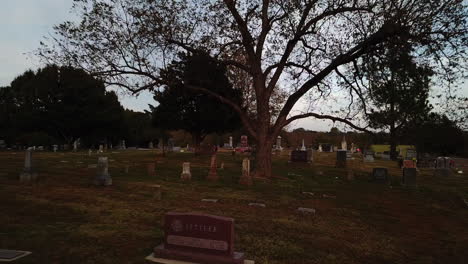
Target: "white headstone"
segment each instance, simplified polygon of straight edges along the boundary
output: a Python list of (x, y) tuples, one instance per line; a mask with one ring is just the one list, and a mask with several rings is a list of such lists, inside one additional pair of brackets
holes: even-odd
[(282, 150), (281, 141), (281, 136), (279, 136), (277, 137), (276, 146), (277, 151), (278, 150)]
[(33, 169), (32, 158), (32, 151), (33, 150), (30, 149), (26, 150), (25, 155), (24, 167), (23, 171), (20, 175), (20, 181), (23, 182), (27, 182), (38, 179), (37, 178), (37, 173), (35, 173)]
[(190, 163), (191, 162), (184, 162), (182, 168), (181, 179), (186, 180), (191, 180)]
[(302, 141), (301, 151), (306, 151), (306, 147), (304, 142), (304, 138)]
[(97, 170), (97, 174), (94, 180), (94, 184), (97, 185), (102, 185), (107, 186), (112, 185), (112, 179), (109, 174), (108, 169), (108, 158), (106, 157), (99, 157), (98, 159)]
[(323, 150), (322, 149), (322, 145), (320, 144), (319, 143), (318, 152), (322, 152)]
[(341, 143), (341, 149), (343, 150), (347, 150), (347, 143), (344, 135), (343, 138), (343, 139)]
[(229, 147), (232, 148), (233, 148), (233, 137), (231, 136), (229, 136)]
[(250, 175), (250, 161), (248, 158), (244, 158), (242, 164), (242, 175), (239, 183), (243, 185), (251, 186), (252, 184), (252, 179)]

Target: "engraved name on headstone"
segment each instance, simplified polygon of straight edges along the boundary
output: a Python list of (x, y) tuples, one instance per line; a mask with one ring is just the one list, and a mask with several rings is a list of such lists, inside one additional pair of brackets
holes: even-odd
[(234, 252), (234, 219), (225, 217), (194, 213), (184, 213), (170, 212), (165, 215), (164, 224), (164, 243), (158, 246), (154, 250), (155, 256), (164, 258), (201, 263), (240, 264), (244, 262), (244, 254), (239, 252)]

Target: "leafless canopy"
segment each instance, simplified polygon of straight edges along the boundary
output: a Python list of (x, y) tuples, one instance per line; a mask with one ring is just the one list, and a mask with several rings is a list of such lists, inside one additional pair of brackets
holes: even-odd
[[(108, 85), (117, 85), (136, 93), (143, 90), (154, 89), (165, 84), (159, 77), (160, 69), (177, 57), (178, 52), (193, 52), (200, 49), (205, 50), (234, 70), (246, 75), (255, 100), (256, 116), (248, 115), (242, 107), (202, 87), (191, 87), (210, 94), (238, 111), (245, 127), (254, 138), (276, 137), (282, 128), (297, 119), (311, 117), (343, 122), (357, 129), (361, 129), (346, 118), (314, 112), (306, 112), (291, 116), (292, 107), (306, 94), (327, 94), (325, 90), (332, 85), (331, 78), (346, 78), (339, 70), (351, 65), (363, 55), (373, 50), (390, 38), (404, 34), (408, 41), (413, 43), (420, 59), (430, 60), (442, 68), (454, 70), (464, 62), (467, 43), (467, 7), (462, 0), (249, 0), (187, 0), (76, 0), (73, 10), (81, 20), (77, 23), (69, 22), (56, 26), (54, 35), (44, 41), (37, 53), (49, 62), (74, 65), (100, 76)], [(276, 113), (272, 113), (273, 103), (271, 97), (280, 87), (286, 95)], [(353, 85), (348, 92), (355, 98), (365, 104), (365, 88), (360, 89)]]

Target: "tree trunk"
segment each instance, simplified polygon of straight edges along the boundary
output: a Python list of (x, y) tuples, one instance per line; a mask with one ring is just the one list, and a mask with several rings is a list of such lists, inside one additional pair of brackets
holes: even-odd
[(267, 179), (271, 178), (272, 162), (271, 163), (272, 158), (271, 156), (273, 141), (271, 135), (262, 135), (257, 141), (256, 153), (255, 154), (255, 169), (254, 173), (255, 177), (262, 178), (267, 178)]
[(193, 132), (192, 135), (192, 139), (194, 147), (195, 152), (194, 150), (195, 155), (199, 154), (200, 150), (201, 150), (200, 147), (202, 141), (204, 140), (205, 136), (206, 135), (202, 135), (202, 133), (197, 132)]
[(391, 160), (396, 160), (398, 155), (398, 154), (396, 151), (396, 144), (397, 146), (396, 139), (396, 132), (393, 124), (390, 129), (390, 156)]

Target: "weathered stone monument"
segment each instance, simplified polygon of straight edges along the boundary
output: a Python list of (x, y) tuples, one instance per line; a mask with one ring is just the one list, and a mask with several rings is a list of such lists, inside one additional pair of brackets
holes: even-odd
[(372, 180), (375, 182), (380, 183), (388, 183), (389, 178), (388, 177), (388, 172), (387, 168), (373, 168), (372, 176)]
[(108, 158), (106, 157), (99, 157), (98, 160), (97, 169), (97, 173), (95, 178), (93, 182), (95, 185), (106, 186), (112, 185), (112, 179), (108, 171)]
[(79, 139), (78, 139), (74, 141), (73, 144), (73, 151), (76, 152), (77, 152), (78, 148), (78, 145)]
[(293, 150), (292, 152), (291, 150), (290, 161), (291, 162), (305, 162), (305, 163), (309, 162), (308, 152), (307, 151), (297, 150)]
[(402, 184), (409, 187), (415, 187), (417, 184), (417, 179), (416, 181), (417, 176), (417, 172), (416, 168), (403, 168)]
[(247, 148), (249, 146), (248, 143), (248, 137), (246, 135), (242, 135), (241, 138), (240, 147), (243, 148)]
[(403, 162), (403, 166), (401, 167), (406, 168), (416, 168), (416, 164), (415, 161), (411, 160), (404, 160)]
[(314, 150), (315, 149), (311, 148), (307, 150), (307, 158), (308, 162), (313, 162)]
[(184, 180), (191, 180), (190, 163), (191, 162), (184, 162), (182, 168), (181, 179)]
[(37, 174), (34, 169), (33, 165), (32, 154), (32, 150), (28, 149), (27, 151), (26, 149), (25, 156), (24, 167), (22, 172), (19, 177), (20, 181), (23, 182), (29, 182), (37, 180), (38, 177)]
[(207, 179), (213, 181), (218, 181), (219, 177), (217, 173), (217, 156), (215, 153), (213, 156), (212, 154), (211, 160), (209, 173)]
[(276, 142), (276, 150), (280, 150), (280, 151), (282, 150), (281, 141), (281, 136), (278, 136)]
[(250, 161), (248, 158), (244, 158), (242, 164), (242, 175), (240, 178), (240, 179), (239, 183), (243, 185), (250, 186), (253, 184), (251, 175), (250, 174)]
[(170, 212), (165, 215), (164, 222), (164, 243), (154, 248), (154, 253), (152, 257), (184, 261), (193, 263), (240, 264), (244, 264), (244, 253), (234, 252), (234, 219), (225, 217), (196, 213), (186, 213)]
[(374, 162), (374, 152), (372, 151), (366, 151), (364, 155), (364, 162)]
[(150, 149), (153, 149), (154, 148), (153, 143), (151, 140), (148, 145), (149, 150)]
[(53, 151), (54, 153), (57, 152), (58, 148), (58, 145), (53, 145)]
[(320, 145), (319, 143), (318, 152), (322, 152), (323, 151), (321, 143)]
[(98, 151), (99, 153), (103, 153), (104, 147), (103, 149), (103, 145), (99, 145), (99, 150)]
[(447, 157), (438, 157), (435, 161), (435, 166), (434, 175), (444, 177), (451, 176), (453, 173), (450, 167), (450, 159)]
[(231, 136), (229, 136), (229, 147), (232, 148), (233, 148), (233, 137)]
[(300, 150), (302, 151), (306, 151), (306, 148), (305, 143), (303, 138), (302, 140), (302, 145)]
[(341, 149), (343, 150), (347, 150), (347, 143), (345, 137), (344, 135), (341, 143)]
[(341, 168), (345, 168), (346, 166), (347, 155), (347, 151), (343, 149), (336, 151), (336, 167)]

